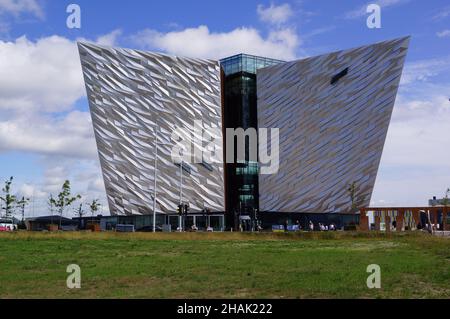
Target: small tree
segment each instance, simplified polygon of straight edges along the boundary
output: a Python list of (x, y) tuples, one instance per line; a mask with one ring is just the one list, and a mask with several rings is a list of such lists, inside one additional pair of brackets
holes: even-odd
[(51, 223), (53, 226), (53, 218), (55, 206), (54, 204), (55, 202), (54, 198), (52, 194), (50, 194), (47, 202), (48, 206), (51, 216)]
[(85, 212), (83, 208), (83, 204), (81, 202), (79, 206), (76, 210), (75, 208), (75, 212), (76, 216), (80, 218), (81, 219), (85, 214)]
[(25, 221), (25, 208), (26, 206), (29, 202), (29, 198), (26, 198), (23, 196), (20, 201), (17, 202), (17, 204), (20, 208), (21, 212), (21, 222), (24, 223)]
[(450, 188), (448, 188), (445, 194), (445, 196), (442, 201), (442, 205), (445, 206), (449, 206), (450, 204)]
[(63, 185), (61, 191), (58, 195), (57, 199), (50, 197), (49, 201), (56, 209), (59, 215), (60, 215), (59, 228), (61, 228), (61, 224), (64, 211), (66, 207), (71, 205), (72, 203), (78, 199), (81, 199), (81, 196), (79, 195), (72, 196), (71, 192), (70, 181), (66, 180)]
[(5, 219), (6, 218), (11, 218), (14, 212), (15, 206), (17, 205), (18, 201), (16, 196), (12, 194), (11, 193), (11, 185), (14, 177), (10, 177), (6, 182), (5, 180), (5, 186), (2, 188), (3, 196), (0, 196), (1, 205), (1, 209), (2, 213), (4, 212)]
[(93, 220), (93, 218), (95, 214), (96, 214), (99, 209), (101, 205), (98, 199), (94, 199), (89, 205), (90, 210), (92, 218), (91, 223)]
[(78, 224), (78, 228), (81, 229), (83, 224), (83, 223), (82, 219), (85, 214), (85, 212), (83, 208), (83, 203), (80, 203), (77, 209), (73, 210), (75, 211), (75, 215), (79, 218)]

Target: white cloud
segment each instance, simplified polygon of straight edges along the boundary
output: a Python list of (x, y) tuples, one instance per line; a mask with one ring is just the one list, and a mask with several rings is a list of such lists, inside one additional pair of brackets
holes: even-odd
[(435, 15), (434, 15), (432, 19), (438, 21), (446, 18), (450, 16), (450, 6), (448, 6), (443, 8)]
[(450, 143), (448, 134), (450, 131), (450, 102), (446, 96), (432, 96), (427, 100), (410, 100), (405, 103), (401, 103), (396, 105), (388, 135), (388, 141), (385, 147), (385, 154), (384, 159), (387, 164), (393, 165), (416, 166), (427, 167), (446, 166), (450, 170), (450, 147), (445, 147)]
[(102, 177), (98, 177), (97, 175), (97, 178), (93, 179), (90, 180), (88, 186), (88, 191), (99, 192), (104, 192), (105, 187), (104, 185), (104, 181)]
[(373, 1), (369, 2), (363, 6), (357, 8), (346, 13), (345, 16), (346, 19), (354, 19), (362, 17), (367, 15), (367, 9), (368, 5), (373, 4), (378, 4), (382, 9), (385, 8), (397, 5), (408, 3), (410, 0), (380, 0), (376, 1)]
[(45, 15), (43, 10), (39, 2), (35, 0), (0, 0), (0, 13), (8, 13), (13, 15), (17, 17), (24, 13), (31, 14), (40, 19), (44, 19)]
[(296, 58), (296, 50), (300, 44), (300, 40), (294, 30), (287, 28), (271, 31), (267, 37), (263, 37), (258, 30), (248, 27), (243, 27), (235, 29), (229, 32), (210, 32), (207, 26), (202, 25), (198, 27), (164, 33), (149, 29), (140, 32), (132, 37), (133, 42), (146, 49), (159, 50), (172, 54), (186, 56), (202, 58), (218, 59), (240, 53), (245, 53), (282, 59), (290, 60)]
[(51, 193), (55, 197), (61, 190), (64, 181), (68, 179), (71, 183), (71, 194), (78, 194), (82, 196), (81, 200), (78, 200), (64, 211), (64, 216), (68, 217), (75, 216), (74, 211), (82, 202), (85, 210), (88, 210), (87, 203), (89, 203), (94, 199), (99, 199), (102, 206), (101, 213), (107, 215), (108, 209), (103, 182), (100, 176), (98, 161), (90, 160), (85, 160), (79, 161), (65, 158), (55, 157), (49, 157), (43, 160), (45, 167), (42, 180), (38, 182), (21, 182), (20, 179), (15, 180), (14, 185), (20, 185), (16, 194), (21, 197), (24, 196), (30, 199), (29, 205), (25, 209), (25, 217), (44, 215), (50, 215), (50, 208), (48, 203), (48, 199)]
[[(69, 157), (93, 159), (97, 156), (91, 121), (89, 112), (73, 111), (75, 103), (85, 96), (85, 91), (78, 51), (76, 43), (63, 37), (51, 36), (33, 42), (23, 36), (11, 42), (0, 41), (0, 104), (0, 152), (15, 151), (21, 151), (39, 154), (63, 155)], [(98, 38), (96, 42), (114, 44), (116, 39), (120, 34), (120, 30), (116, 30)]]
[(444, 190), (450, 186), (450, 153), (449, 143), (450, 119), (450, 105), (449, 96), (445, 95), (450, 84), (444, 81), (438, 84), (433, 80), (442, 73), (447, 72), (450, 61), (444, 64), (445, 58), (438, 60), (423, 60), (407, 64), (405, 70), (407, 77), (400, 89), (386, 141), (379, 172), (372, 200), (379, 205), (381, 199), (386, 200), (386, 205), (393, 206), (420, 206), (427, 205), (428, 199), (435, 195), (440, 197)]
[(85, 92), (77, 48), (74, 42), (60, 36), (52, 36), (40, 39), (35, 42), (29, 40), (24, 36), (10, 42), (0, 41), (0, 95), (0, 110), (13, 110), (25, 112), (36, 110), (43, 112), (63, 111), (71, 108), (75, 101), (84, 96)]
[(433, 59), (414, 61), (416, 62), (407, 63), (403, 72), (401, 84), (403, 85), (410, 84), (416, 81), (426, 81), (435, 76), (442, 73), (450, 71), (450, 56), (445, 57)]
[(447, 29), (436, 33), (437, 36), (441, 38), (444, 37), (450, 37), (450, 29)]
[(259, 17), (261, 21), (271, 24), (275, 25), (279, 25), (284, 23), (288, 21), (293, 15), (292, 7), (287, 3), (277, 6), (273, 4), (266, 8), (265, 6), (261, 4), (257, 6), (257, 12)]
[(27, 183), (25, 183), (20, 187), (19, 194), (20, 194), (26, 198), (28, 198), (30, 199), (34, 197), (35, 198), (45, 198), (47, 197), (47, 193), (43, 191), (35, 185)]
[[(440, 171), (436, 171), (410, 168), (402, 170), (399, 166), (393, 169), (402, 172), (394, 176), (389, 170), (385, 170), (381, 166), (378, 176), (372, 198), (375, 206), (394, 207), (415, 207), (428, 206), (428, 200), (434, 196), (443, 197), (445, 191), (450, 185), (448, 177), (449, 170), (441, 169)], [(384, 197), (388, 199), (383, 202)]]
[(61, 190), (61, 186), (67, 178), (71, 183), (71, 193), (74, 194), (81, 195), (81, 200), (78, 200), (72, 208), (67, 210), (67, 216), (73, 216), (73, 208), (77, 208), (80, 203), (86, 204), (90, 202), (94, 199), (99, 199), (101, 204), (104, 206), (103, 210), (107, 210), (106, 194), (102, 178), (100, 173), (100, 169), (98, 161), (90, 160), (79, 161), (71, 160), (67, 160), (55, 165), (50, 164), (55, 161), (50, 160), (44, 175), (44, 190), (47, 194), (47, 199), (50, 194), (57, 195)]
[[(0, 110), (11, 110), (25, 112), (37, 111), (42, 112), (57, 112), (70, 110), (76, 101), (85, 95), (85, 89), (77, 45), (74, 41), (58, 36), (51, 36), (42, 38), (35, 41), (28, 40), (25, 35), (13, 41), (0, 41)], [(95, 42), (99, 44), (114, 46), (122, 30), (115, 30), (110, 33), (98, 37)]]
[(450, 185), (450, 152), (449, 143), (450, 103), (448, 99), (438, 98), (436, 102), (428, 103), (421, 101), (408, 101), (409, 108), (402, 111), (403, 105), (397, 106), (394, 112), (395, 120), (391, 122), (381, 162), (380, 169), (374, 191), (373, 200), (387, 199), (390, 206), (425, 206), (432, 195), (441, 196)]
[(109, 33), (98, 37), (96, 41), (97, 44), (107, 46), (115, 46), (117, 43), (118, 37), (122, 35), (122, 30), (120, 29), (116, 29)]
[(0, 121), (0, 152), (15, 151), (22, 151), (36, 154), (57, 155), (62, 155), (74, 158), (96, 158), (96, 149), (89, 112), (72, 111), (61, 118), (35, 113), (26, 113), (12, 117), (4, 121)]
[[(43, 169), (43, 178), (36, 177), (31, 181), (20, 175), (20, 171), (7, 173), (18, 176), (19, 193), (28, 196), (33, 196), (33, 203), (27, 207), (27, 216), (48, 214), (47, 198), (50, 193), (57, 194), (66, 178), (73, 181), (73, 191), (83, 195), (84, 199), (100, 198), (107, 211), (104, 188), (99, 181), (101, 175), (91, 120), (89, 112), (76, 110), (76, 102), (87, 104), (85, 92), (77, 46), (75, 42), (59, 36), (50, 36), (33, 41), (21, 37), (13, 41), (0, 41), (0, 154), (7, 152), (15, 152), (32, 154), (40, 160), (36, 165), (36, 173)], [(121, 31), (116, 30), (108, 34), (97, 38), (96, 42), (114, 45)], [(77, 175), (89, 172), (84, 179), (77, 179)], [(68, 216), (72, 213), (67, 211)]]

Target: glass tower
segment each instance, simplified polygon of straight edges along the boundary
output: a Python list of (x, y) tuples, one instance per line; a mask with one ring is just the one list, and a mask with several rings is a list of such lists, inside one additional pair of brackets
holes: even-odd
[[(284, 61), (244, 54), (240, 54), (220, 60), (223, 73), (224, 128), (242, 128), (245, 130), (249, 128), (253, 128), (257, 129), (257, 106), (256, 73), (258, 69), (277, 64)], [(249, 216), (254, 219), (256, 210), (258, 209), (259, 196), (258, 183), (258, 163), (254, 162), (248, 161), (248, 145), (246, 142), (246, 159), (245, 163), (238, 163), (226, 164), (225, 172), (225, 183), (227, 215), (227, 224), (237, 230), (240, 220), (240, 216)]]

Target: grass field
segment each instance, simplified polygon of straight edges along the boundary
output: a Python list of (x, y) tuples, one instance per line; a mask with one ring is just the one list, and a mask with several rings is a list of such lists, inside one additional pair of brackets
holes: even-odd
[[(0, 234), (0, 298), (254, 298), (450, 298), (450, 239), (433, 237), (423, 234), (402, 234), (395, 235), (352, 233), (253, 234), (230, 233), (139, 234), (91, 233), (33, 233), (22, 232), (11, 234)], [(69, 290), (66, 286), (66, 267), (70, 264), (78, 264), (81, 268), (81, 289)], [(366, 285), (367, 274), (366, 267), (370, 264), (378, 264), (381, 268), (381, 289), (368, 289)]]

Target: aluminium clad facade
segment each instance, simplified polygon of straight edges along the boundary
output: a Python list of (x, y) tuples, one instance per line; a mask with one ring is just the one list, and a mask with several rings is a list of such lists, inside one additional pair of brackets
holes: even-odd
[[(155, 157), (155, 137), (158, 136), (157, 179), (157, 213), (175, 213), (181, 197), (194, 212), (206, 208), (214, 212), (227, 212), (232, 218), (258, 208), (261, 212), (316, 213), (349, 213), (356, 206), (369, 206), (409, 42), (407, 37), (291, 62), (274, 61), (275, 65), (258, 69), (251, 79), (256, 92), (233, 86), (234, 77), (241, 76), (238, 68), (235, 74), (229, 74), (226, 58), (222, 65), (217, 61), (175, 57), (161, 54), (82, 43), (78, 45), (94, 129), (110, 211), (114, 215), (148, 214), (153, 212)], [(232, 179), (225, 181), (223, 158), (224, 139), (222, 123), (227, 123), (226, 118), (250, 116), (249, 109), (256, 111), (256, 122), (228, 121), (231, 126), (239, 125), (245, 128), (255, 125), (259, 128), (279, 128), (279, 171), (274, 174), (257, 176), (257, 164), (253, 162), (256, 179), (250, 183), (256, 191), (251, 193)], [(193, 125), (195, 120), (203, 122), (203, 128), (216, 127), (219, 133), (214, 138), (216, 142), (215, 153), (221, 163), (184, 163), (182, 189), (180, 189), (180, 166), (172, 161), (171, 152), (175, 143), (171, 136), (176, 129), (183, 128), (183, 140), (199, 136)], [(250, 92), (253, 96), (238, 103), (229, 98), (235, 89), (239, 98)], [(247, 65), (249, 59), (236, 55), (237, 65)], [(236, 175), (250, 175), (243, 167), (236, 167)], [(204, 150), (209, 147), (208, 142), (196, 146)], [(350, 196), (349, 187), (353, 183), (355, 192)], [(247, 99), (254, 104), (244, 107)], [(235, 195), (228, 190), (235, 188)], [(225, 207), (225, 195), (229, 204)]]
[[(259, 175), (259, 202), (261, 211), (284, 212), (344, 213), (352, 211), (352, 193), (354, 206), (365, 207), (369, 205), (395, 100), (410, 38), (406, 37), (352, 49), (280, 64), (262, 69), (257, 71), (258, 113), (258, 128), (272, 128), (276, 127), (280, 129), (280, 140), (279, 149), (280, 157), (279, 172), (271, 175)], [(355, 192), (348, 190), (353, 183)]]
[[(181, 138), (191, 137), (195, 134), (194, 121), (201, 120), (205, 128), (216, 127), (220, 130), (219, 136), (214, 136), (217, 142), (215, 152), (222, 162), (223, 154), (220, 67), (218, 61), (173, 57), (165, 55), (134, 50), (106, 47), (85, 43), (78, 43), (79, 50), (102, 171), (111, 215), (149, 214), (153, 212), (155, 145), (155, 135), (158, 134), (157, 181), (157, 198), (156, 213), (164, 213), (175, 212), (180, 201), (180, 168), (172, 161), (171, 152), (175, 142), (171, 139), (172, 132), (178, 128), (184, 129), (186, 135)], [(191, 211), (198, 211), (207, 208), (214, 212), (224, 212), (224, 175), (222, 163), (203, 164), (191, 162), (183, 164), (182, 200), (190, 204)]]

